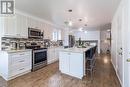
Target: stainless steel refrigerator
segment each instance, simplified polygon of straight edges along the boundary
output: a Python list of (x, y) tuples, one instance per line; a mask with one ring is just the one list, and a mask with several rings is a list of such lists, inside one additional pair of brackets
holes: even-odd
[(75, 36), (71, 35), (69, 35), (69, 47), (73, 47), (75, 44)]

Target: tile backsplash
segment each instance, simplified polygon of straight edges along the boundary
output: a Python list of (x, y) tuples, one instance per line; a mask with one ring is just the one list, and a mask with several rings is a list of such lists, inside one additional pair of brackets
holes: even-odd
[(1, 50), (7, 50), (16, 49), (15, 44), (16, 43), (18, 43), (19, 44), (21, 48), (19, 49), (25, 49), (25, 43), (27, 45), (31, 45), (31, 43), (38, 43), (36, 44), (42, 46), (40, 47), (45, 47), (56, 46), (60, 46), (58, 45), (62, 46), (59, 44), (59, 41), (51, 41), (48, 39), (43, 39), (45, 40), (41, 39), (31, 39), (19, 38), (15, 38), (5, 37), (0, 38), (3, 40), (1, 41), (2, 45)]

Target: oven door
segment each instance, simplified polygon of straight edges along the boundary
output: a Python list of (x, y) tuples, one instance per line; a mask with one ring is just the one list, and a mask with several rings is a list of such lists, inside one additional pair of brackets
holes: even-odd
[(47, 50), (35, 50), (34, 52), (33, 59), (33, 63), (34, 65), (39, 64), (43, 62), (47, 61)]

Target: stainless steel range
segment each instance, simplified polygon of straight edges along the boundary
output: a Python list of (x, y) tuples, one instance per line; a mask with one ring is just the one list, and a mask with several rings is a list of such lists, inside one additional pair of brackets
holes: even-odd
[(40, 46), (34, 45), (32, 46), (26, 46), (27, 49), (32, 49), (32, 71), (38, 70), (39, 69), (47, 65), (47, 48), (40, 48)]

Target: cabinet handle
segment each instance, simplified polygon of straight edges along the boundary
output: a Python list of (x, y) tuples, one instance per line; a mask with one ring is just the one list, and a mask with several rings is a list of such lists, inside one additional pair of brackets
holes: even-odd
[(24, 70), (24, 68), (20, 69), (18, 70)]
[(20, 62), (24, 62), (24, 60), (20, 60), (22, 61), (18, 61)]
[(25, 54), (21, 54), (19, 55), (23, 55)]

